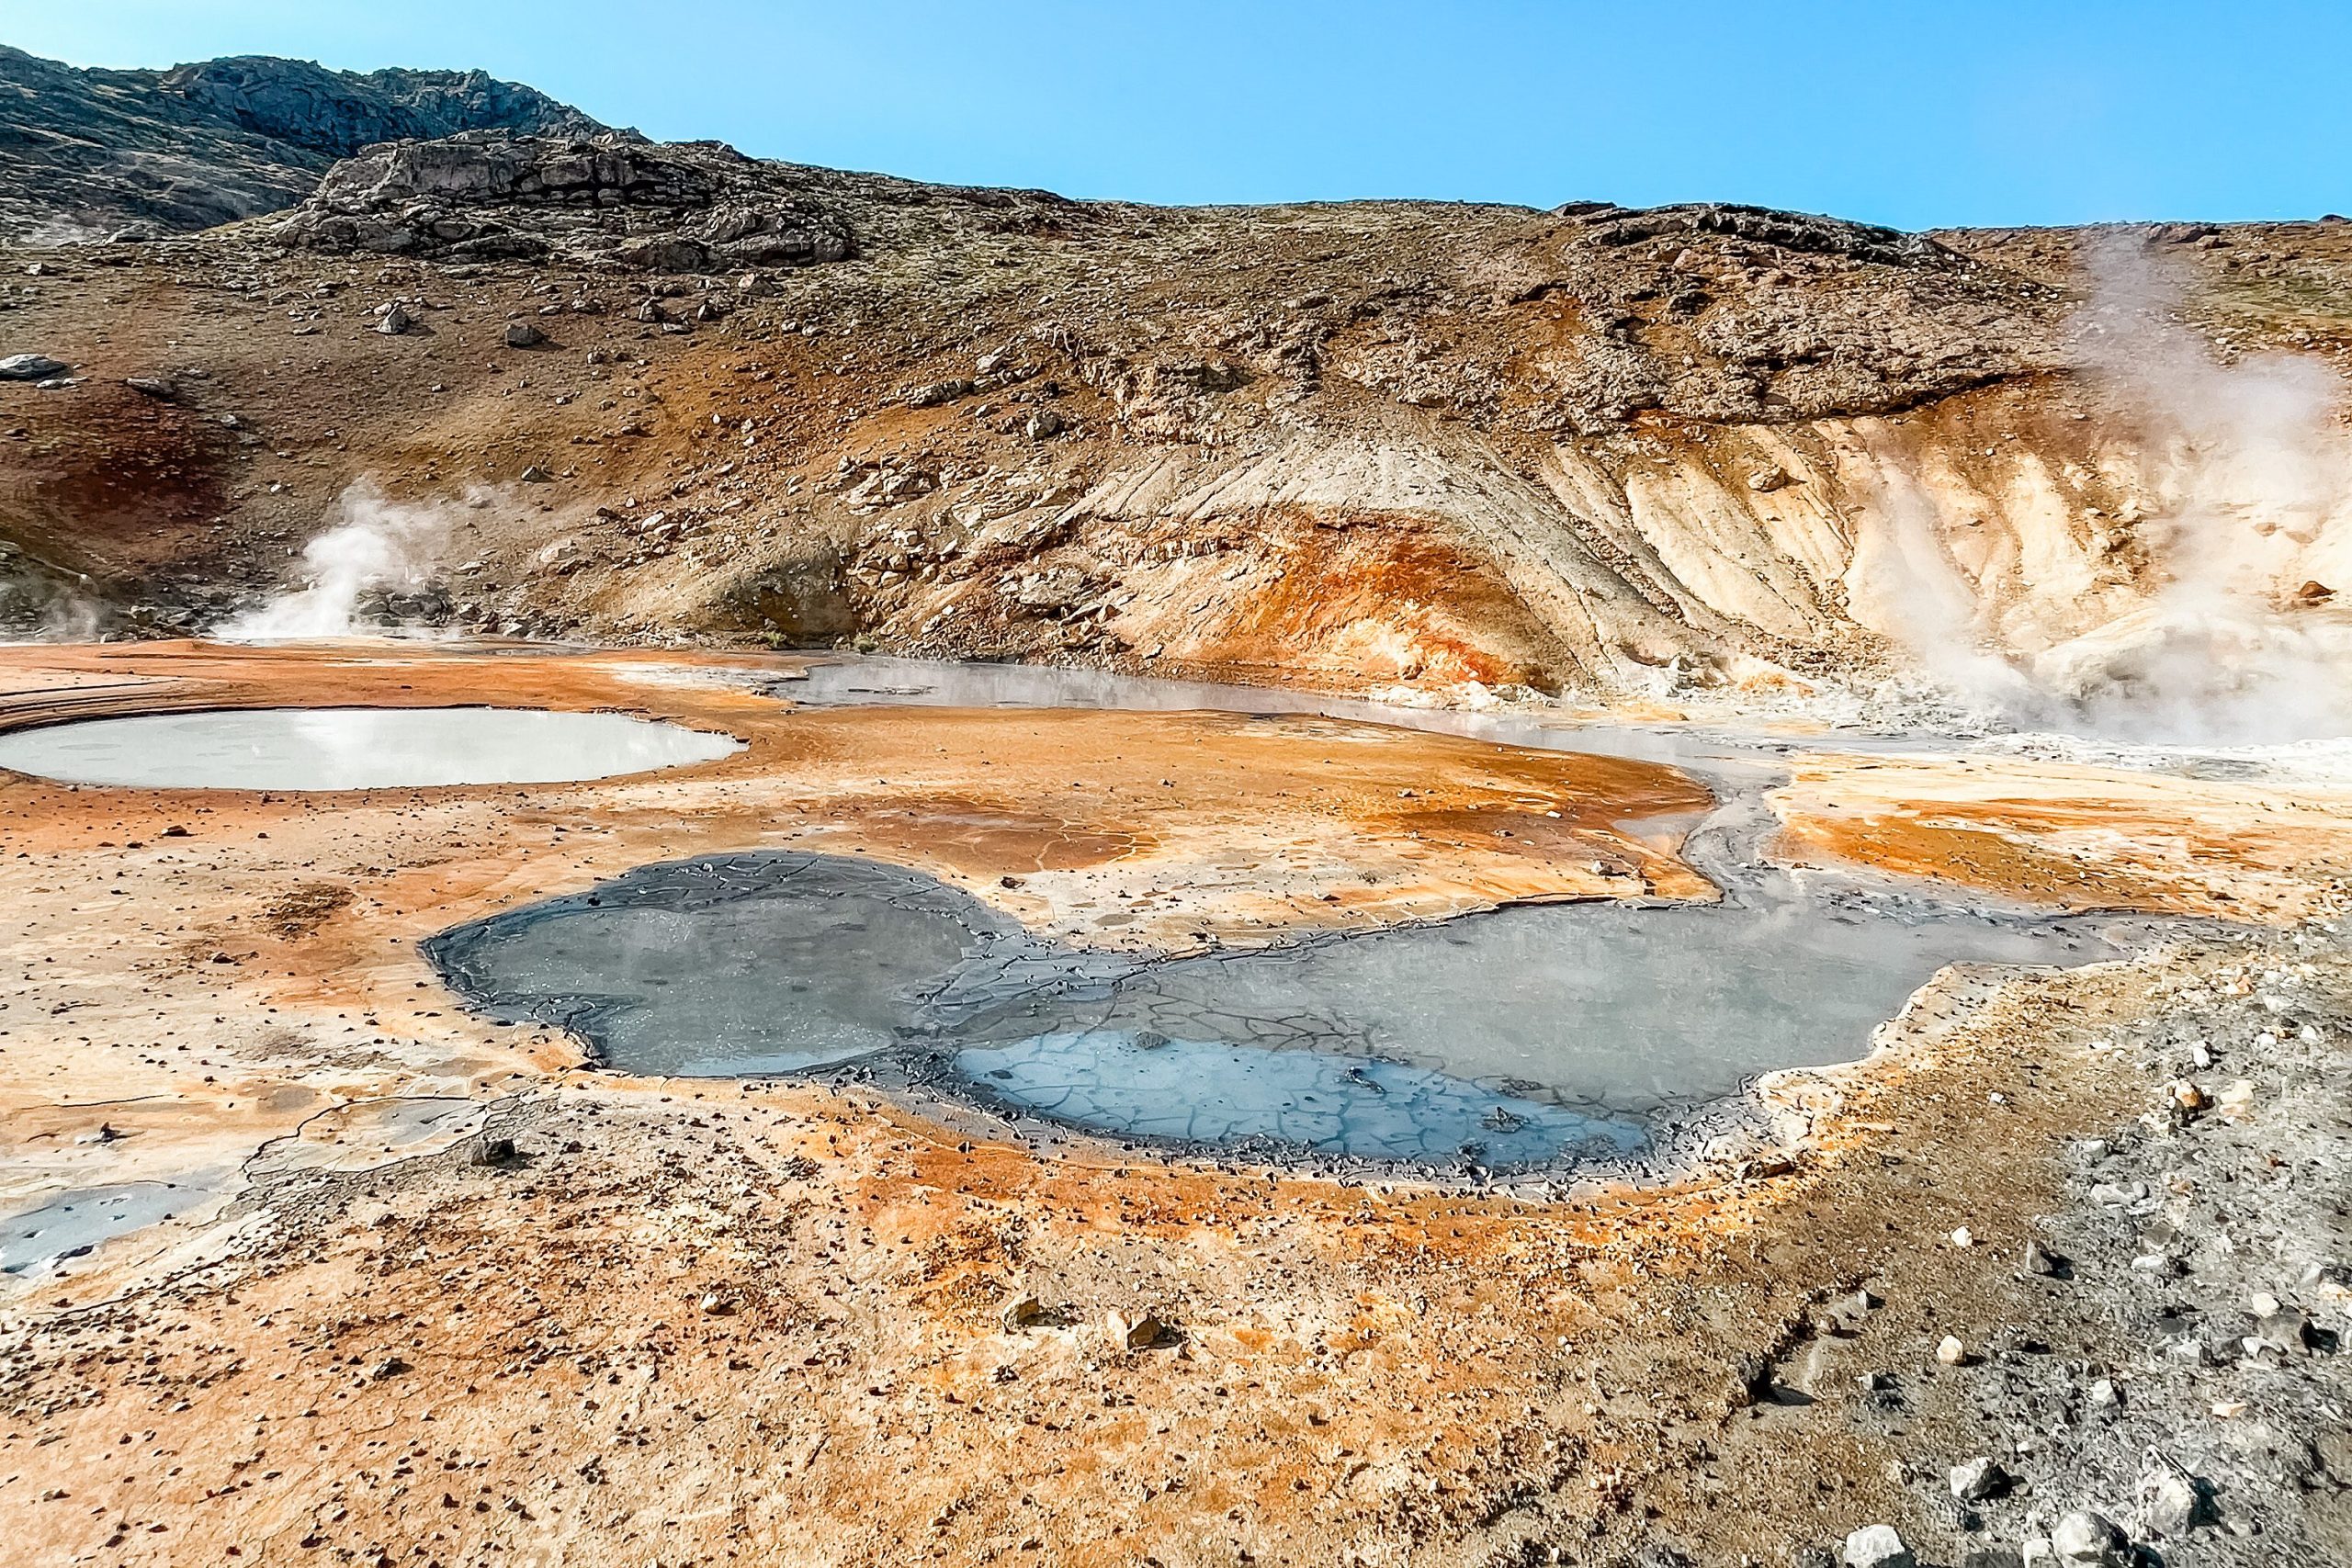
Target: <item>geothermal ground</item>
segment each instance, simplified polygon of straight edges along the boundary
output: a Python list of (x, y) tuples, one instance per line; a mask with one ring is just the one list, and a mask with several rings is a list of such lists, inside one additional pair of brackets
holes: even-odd
[(336, 73), (269, 59), (89, 73), (0, 51), (0, 1514), (10, 1563), (1372, 1565), (2312, 1567), (2352, 1562), (2352, 960), (2341, 932), (2351, 874), (2352, 223), (2185, 224), (1919, 235), (1748, 207), (1375, 203), (1178, 209), (928, 185), (648, 141), (479, 73)]
[[(931, 1086), (831, 1077), (646, 1077), (596, 1065), (563, 1029), (492, 1023), (454, 998), (419, 945), (435, 933), (694, 854), (814, 852), (923, 872), (1039, 936), (1110, 953), (1236, 951), (1540, 900), (1712, 901), (1685, 840), (1719, 796), (1673, 765), (1406, 728), (1474, 719), (795, 703), (889, 700), (922, 667), (375, 642), (273, 649), (184, 643), (12, 649), (0, 726), (256, 707), (471, 705), (617, 711), (748, 741), (718, 761), (596, 782), (322, 793), (73, 786), (15, 774), (0, 789), (9, 985), (0, 1025), (11, 1283), (0, 1493), (23, 1562), (1811, 1562), (1862, 1525), (1891, 1522), (1928, 1562), (1993, 1562), (2087, 1506), (2179, 1562), (2329, 1562), (2352, 1547), (2338, 1337), (2346, 1331), (2342, 899), (2352, 795), (2198, 771), (1781, 734), (1747, 738), (1778, 772), (1755, 840), (1848, 895), (1935, 889), (2007, 920), (2092, 906), (2188, 916), (2086, 967), (1962, 964), (1936, 976), (1850, 1064), (1767, 1073), (1638, 1179), (1603, 1168), (1512, 1171), (1275, 1157), (1117, 1139), (995, 1113)], [(1626, 735), (1703, 759), (1731, 743), (1657, 711)]]

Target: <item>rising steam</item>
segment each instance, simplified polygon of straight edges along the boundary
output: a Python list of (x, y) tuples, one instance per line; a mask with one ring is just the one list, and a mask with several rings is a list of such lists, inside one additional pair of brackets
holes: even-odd
[(368, 479), (348, 486), (336, 501), (334, 525), (305, 545), (296, 587), (274, 595), (259, 606), (219, 624), (214, 635), (236, 640), (329, 637), (390, 628), (382, 619), (362, 613), (369, 599), (423, 592), (434, 582), (435, 561), (449, 538), (456, 519), (449, 505), (391, 502)]
[(2091, 631), (2031, 656), (2004, 656), (1984, 626), (1985, 603), (1944, 551), (1934, 502), (1901, 472), (1883, 473), (1878, 499), (1885, 527), (1860, 575), (1905, 617), (1901, 632), (1925, 674), (1973, 712), (2009, 726), (2163, 744), (2266, 743), (2352, 736), (2352, 629), (2341, 612), (2295, 604), (2306, 581), (2352, 592), (2352, 440), (2340, 413), (2346, 389), (2323, 363), (2289, 355), (2262, 355), (2223, 364), (2176, 320), (2178, 290), (2136, 247), (2116, 244), (2092, 254), (2093, 296), (2075, 321), (2080, 372), (2115, 404), (2111, 418), (2139, 446), (2135, 534), (2149, 564), (2143, 604)]

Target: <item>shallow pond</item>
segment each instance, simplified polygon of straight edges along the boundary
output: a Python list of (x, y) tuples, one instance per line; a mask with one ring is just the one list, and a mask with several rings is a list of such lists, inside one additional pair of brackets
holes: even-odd
[(1668, 1121), (1728, 1094), (1765, 1070), (1850, 1059), (1938, 967), (1958, 959), (2063, 964), (2119, 955), (2097, 928), (2073, 921), (2008, 921), (1863, 901), (1640, 908), (1611, 904), (1530, 906), (1356, 935), (1310, 937), (1274, 948), (1157, 959), (1077, 950), (1036, 938), (969, 896), (918, 874), (858, 859), (780, 852), (649, 865), (587, 892), (494, 916), (431, 939), (426, 952), (458, 992), (496, 1017), (556, 1023), (581, 1033), (616, 1067), (650, 1074), (763, 1076), (865, 1063), (973, 1101), (1115, 1137), (1228, 1148), (1519, 1168), (1644, 1152)]
[(0, 767), (65, 783), (136, 787), (311, 791), (566, 782), (606, 777), (717, 760), (742, 748), (730, 737), (616, 714), (476, 707), (413, 708), (282, 708), (194, 712), (83, 720), (0, 735)]

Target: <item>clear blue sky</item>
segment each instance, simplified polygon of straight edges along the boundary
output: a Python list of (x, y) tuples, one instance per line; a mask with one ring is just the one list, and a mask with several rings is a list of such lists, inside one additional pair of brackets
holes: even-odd
[(756, 154), (956, 182), (1043, 186), (1071, 195), (1185, 202), (1415, 195), (1550, 204), (1578, 197), (1648, 204), (1704, 197), (1821, 211), (1913, 227), (2143, 218), (2306, 217), (2352, 209), (2352, 3), (1821, 2), (1661, 4), (1449, 0), (1193, 0), (1193, 4), (899, 0), (573, 0), (571, 4), (432, 0), (0, 0), (0, 41), (78, 63), (158, 65), (228, 53), (279, 52), (342, 67), (481, 66), (661, 138), (718, 137)]

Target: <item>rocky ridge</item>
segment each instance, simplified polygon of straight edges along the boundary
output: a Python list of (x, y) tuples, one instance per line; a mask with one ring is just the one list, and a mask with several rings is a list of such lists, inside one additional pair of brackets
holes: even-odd
[[(436, 567), (436, 622), (485, 630), (628, 641), (856, 639), (933, 656), (1046, 659), (1475, 701), (1499, 688), (1680, 698), (1705, 688), (1838, 705), (1910, 682), (1953, 638), (2082, 686), (2137, 680), (2182, 506), (2178, 438), (2085, 351), (2090, 251), (2125, 248), (2179, 291), (2136, 308), (2220, 368), (2277, 351), (2352, 365), (2352, 224), (2202, 225), (1927, 235), (1724, 204), (1530, 208), (1415, 201), (1174, 209), (933, 185), (561, 128), (377, 143), (334, 168), (286, 212), (171, 243), (25, 249), (27, 280), (0, 287), (7, 347), (71, 366), (5, 398), (21, 479), (0, 502), (20, 624), (56, 624), (66, 601), (120, 628), (196, 630), (302, 573), (289, 559), (363, 480), (397, 507), (466, 508), (467, 550)], [(2352, 633), (2332, 589), (2352, 571), (2352, 535), (2299, 501), (2258, 518), (2235, 561), (2248, 602), (2279, 600), (2290, 640)]]
[(440, 137), (472, 129), (589, 135), (605, 130), (594, 119), (533, 89), (475, 71), (382, 70), (364, 74), (333, 71), (311, 62), (265, 57), (238, 57), (179, 65), (164, 71), (80, 69), (0, 46), (0, 233), (62, 236), (197, 230), (282, 209), (308, 194), (334, 162), (385, 141)]

